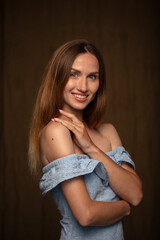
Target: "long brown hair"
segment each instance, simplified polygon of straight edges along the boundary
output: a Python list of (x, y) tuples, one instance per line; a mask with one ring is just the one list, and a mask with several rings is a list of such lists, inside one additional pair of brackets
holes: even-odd
[(42, 83), (40, 87), (34, 109), (33, 116), (30, 129), (29, 144), (29, 163), (31, 171), (36, 173), (41, 166), (42, 166), (40, 158), (39, 139), (40, 133), (44, 126), (48, 124), (51, 119), (58, 115), (58, 111), (63, 105), (63, 101), (62, 94), (65, 86), (70, 75), (71, 68), (76, 57), (79, 54), (88, 52), (94, 55), (97, 59), (99, 63), (99, 88), (92, 102), (84, 109), (83, 114), (83, 118), (86, 123), (90, 128), (94, 128), (98, 127), (101, 123), (103, 119), (105, 110), (106, 98), (106, 90), (105, 69), (104, 65), (103, 60), (97, 48), (86, 40), (79, 39), (77, 40), (70, 41), (59, 47), (53, 54), (46, 68)]

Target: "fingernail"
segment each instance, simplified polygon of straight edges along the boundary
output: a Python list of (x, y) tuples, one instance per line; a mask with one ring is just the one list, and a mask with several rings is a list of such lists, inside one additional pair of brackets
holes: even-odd
[(53, 117), (52, 119), (50, 120), (54, 122), (55, 121)]

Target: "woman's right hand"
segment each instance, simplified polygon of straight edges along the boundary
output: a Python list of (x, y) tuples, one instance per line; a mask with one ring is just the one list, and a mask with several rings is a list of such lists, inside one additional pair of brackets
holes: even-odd
[(66, 117), (67, 117), (67, 119), (55, 118), (52, 120), (54, 121), (62, 123), (63, 125), (73, 133), (73, 139), (78, 146), (80, 147), (83, 152), (89, 155), (89, 154), (92, 150), (92, 149), (96, 147), (92, 141), (87, 131), (87, 129), (84, 123), (78, 119), (75, 115), (67, 112), (63, 110), (59, 110), (62, 115)]

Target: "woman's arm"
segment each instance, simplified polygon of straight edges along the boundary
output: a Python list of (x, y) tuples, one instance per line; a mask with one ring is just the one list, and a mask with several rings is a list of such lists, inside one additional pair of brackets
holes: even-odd
[[(128, 164), (124, 163), (120, 166), (118, 165), (95, 145), (90, 138), (87, 132), (85, 125), (80, 121), (72, 114), (68, 113), (64, 111), (60, 111), (61, 113), (67, 117), (68, 117), (68, 120), (56, 119), (55, 120), (60, 122), (65, 126), (71, 131), (73, 132), (75, 139), (75, 140), (82, 150), (93, 159), (96, 159), (102, 162), (107, 170), (109, 177), (109, 183), (113, 190), (123, 199), (127, 201), (131, 204), (135, 206), (139, 204), (142, 198), (142, 184), (140, 179), (136, 173)], [(120, 138), (119, 140), (118, 135), (112, 125), (111, 125), (113, 129), (111, 129), (112, 134), (110, 134), (111, 139), (111, 143), (113, 147), (119, 144), (120, 145), (121, 143)]]
[[(73, 215), (76, 219), (82, 226), (97, 225), (108, 225), (116, 222), (120, 220), (125, 216), (130, 215), (130, 206), (127, 202), (123, 200), (115, 202), (107, 202), (93, 201), (90, 197), (86, 188), (85, 181), (84, 183), (83, 177), (77, 177), (65, 181), (61, 183), (61, 188), (66, 199), (69, 205)], [(61, 124), (56, 122), (50, 124), (42, 131), (40, 139), (40, 146), (41, 150), (42, 160), (44, 162), (48, 161), (48, 163), (58, 158), (66, 156), (70, 154), (74, 154), (73, 142), (69, 130)]]
[(94, 201), (91, 199), (86, 188), (85, 183), (83, 179), (83, 177), (77, 177), (70, 180), (65, 181), (61, 183), (61, 187), (65, 197), (69, 205), (73, 215), (80, 225), (85, 226), (100, 226), (109, 225), (114, 223), (120, 220), (124, 217), (130, 214), (130, 206), (126, 201), (122, 200), (114, 202), (110, 202)]
[[(121, 166), (117, 165), (114, 161), (101, 151), (97, 146), (93, 145), (92, 146), (90, 150), (90, 157), (97, 159), (101, 159), (102, 164), (103, 163), (107, 170), (109, 177), (109, 183), (112, 188), (120, 197), (135, 206), (139, 204), (142, 198), (142, 185), (141, 181), (139, 177), (133, 169), (128, 163), (123, 162)], [(116, 130), (112, 124), (103, 124), (101, 127), (100, 132), (105, 136), (109, 138), (112, 148), (113, 150), (117, 147), (122, 145), (120, 138)]]
[(142, 186), (141, 181), (137, 174), (135, 172), (127, 163), (122, 163), (122, 167), (117, 164), (110, 158), (98, 148), (94, 145), (93, 150), (91, 150), (89, 154), (91, 158), (98, 159), (102, 160), (101, 161), (104, 165), (107, 170), (109, 178), (109, 183), (113, 190), (123, 199), (127, 201), (131, 204), (135, 206), (139, 204), (142, 198)]

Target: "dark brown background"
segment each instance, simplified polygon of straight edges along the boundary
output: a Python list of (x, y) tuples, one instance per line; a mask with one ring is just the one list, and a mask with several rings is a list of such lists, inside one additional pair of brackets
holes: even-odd
[(13, 0), (1, 0), (0, 5), (1, 16), (0, 30), (1, 34), (0, 41), (1, 52), (0, 57), (1, 61), (0, 104), (0, 129), (1, 133), (0, 144), (1, 151), (0, 174), (0, 201), (1, 220), (0, 239), (5, 240), (52, 239), (57, 240), (60, 232), (59, 217), (58, 213), (50, 195), (42, 197), (37, 182), (29, 173), (27, 162), (28, 132), (35, 96), (41, 81), (44, 68), (54, 50), (64, 42), (77, 38), (86, 38), (95, 44), (102, 51), (107, 71), (107, 82), (108, 110), (106, 116), (106, 121), (112, 122), (116, 127), (122, 139), (123, 144), (130, 153), (136, 163), (137, 171), (143, 180), (144, 198), (142, 203), (131, 211), (133, 212), (125, 224), (125, 236), (127, 240), (158, 239), (159, 191), (159, 163), (160, 159), (159, 140), (159, 77), (160, 73), (159, 66), (159, 15), (158, 1), (142, 0), (138, 1), (128, 0), (124, 1), (104, 0), (36, 0), (29, 1)]

